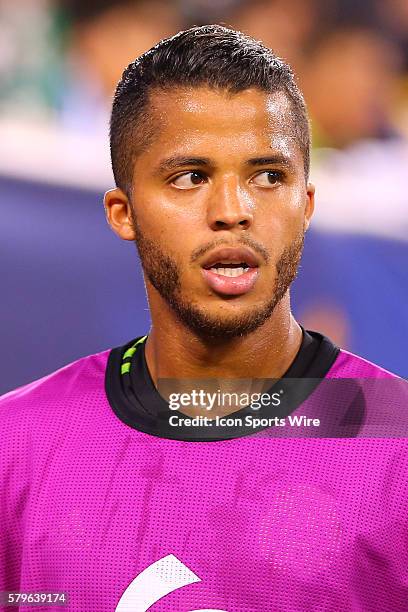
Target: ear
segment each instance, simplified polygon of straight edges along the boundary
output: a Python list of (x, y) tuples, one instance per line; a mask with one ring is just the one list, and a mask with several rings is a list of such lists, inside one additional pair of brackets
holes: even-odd
[(134, 241), (135, 237), (132, 220), (132, 213), (130, 201), (123, 191), (119, 187), (106, 192), (104, 198), (104, 207), (107, 221), (114, 232), (121, 238), (124, 240)]
[(315, 187), (312, 183), (308, 183), (306, 192), (305, 213), (305, 232), (309, 228), (312, 216), (314, 211), (315, 201)]

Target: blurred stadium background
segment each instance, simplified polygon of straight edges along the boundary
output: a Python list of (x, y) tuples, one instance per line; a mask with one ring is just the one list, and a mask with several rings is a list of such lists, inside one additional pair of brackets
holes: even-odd
[(0, 0), (0, 265), (2, 281), (0, 363), (0, 393), (19, 386), (84, 355), (122, 343), (148, 330), (149, 317), (134, 247), (118, 240), (105, 223), (102, 199), (104, 190), (113, 186), (108, 151), (108, 121), (113, 90), (124, 66), (160, 39), (188, 26), (216, 22), (236, 27), (264, 41), (293, 65), (305, 94), (312, 119), (314, 143), (312, 177), (317, 187), (317, 209), (312, 231), (308, 235), (301, 272), (292, 292), (294, 309), (300, 321), (309, 328), (321, 330), (343, 346), (403, 376), (408, 376), (407, 344), (408, 316), (408, 0), (130, 0)]

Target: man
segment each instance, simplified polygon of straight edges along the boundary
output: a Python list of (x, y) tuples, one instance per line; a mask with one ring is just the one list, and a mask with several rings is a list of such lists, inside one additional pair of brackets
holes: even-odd
[[(131, 340), (127, 345), (82, 359), (47, 377), (4, 396), (1, 404), (3, 497), (1, 588), (8, 592), (66, 594), (68, 609), (88, 612), (162, 610), (247, 612), (257, 610), (408, 610), (407, 551), (407, 447), (403, 380), (337, 347), (320, 333), (303, 331), (291, 313), (289, 295), (314, 207), (314, 188), (309, 182), (309, 128), (304, 102), (289, 67), (258, 42), (221, 26), (206, 26), (182, 32), (145, 53), (126, 69), (115, 95), (111, 123), (111, 148), (116, 187), (105, 195), (105, 211), (111, 227), (122, 239), (136, 242), (143, 268), (152, 319), (149, 335)], [(385, 420), (398, 409), (398, 426)]]

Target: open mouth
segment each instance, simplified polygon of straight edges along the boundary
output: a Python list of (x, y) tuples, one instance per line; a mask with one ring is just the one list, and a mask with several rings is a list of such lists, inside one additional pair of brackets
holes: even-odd
[(220, 262), (208, 268), (206, 268), (219, 275), (233, 278), (238, 277), (244, 274), (249, 270), (250, 266), (244, 262), (238, 263)]
[(207, 284), (216, 294), (233, 296), (244, 294), (251, 290), (257, 279), (259, 271), (259, 264), (257, 256), (249, 249), (241, 247), (226, 247), (214, 251), (206, 260), (202, 265), (202, 273)]

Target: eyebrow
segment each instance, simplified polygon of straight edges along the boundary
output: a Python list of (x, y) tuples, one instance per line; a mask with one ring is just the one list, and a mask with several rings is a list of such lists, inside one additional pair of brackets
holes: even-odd
[(212, 165), (210, 158), (196, 157), (191, 157), (175, 156), (163, 160), (159, 163), (157, 167), (156, 172), (160, 174), (180, 167), (187, 166), (202, 167), (207, 166), (207, 167)]
[[(192, 166), (195, 167), (206, 167), (213, 166), (213, 163), (210, 158), (200, 157), (175, 156), (162, 160), (157, 167), (155, 173), (160, 174), (182, 167)], [(281, 154), (276, 154), (274, 155), (252, 158), (246, 161), (245, 164), (251, 166), (256, 166), (279, 165), (284, 166), (293, 171), (295, 170), (295, 166), (292, 160), (288, 156)]]
[(295, 165), (293, 161), (288, 156), (281, 154), (275, 154), (275, 155), (256, 158), (252, 158), (246, 161), (246, 165), (253, 166), (281, 165), (287, 168), (292, 171), (296, 170), (295, 169)]

